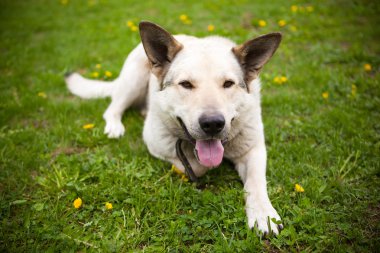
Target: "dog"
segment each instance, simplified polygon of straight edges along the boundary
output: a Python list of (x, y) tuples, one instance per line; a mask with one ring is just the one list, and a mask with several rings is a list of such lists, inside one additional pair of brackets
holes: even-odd
[(74, 94), (83, 98), (96, 98), (111, 97), (112, 101), (103, 116), (106, 122), (104, 133), (110, 138), (118, 138), (124, 135), (125, 129), (121, 121), (123, 112), (129, 107), (146, 105), (146, 116), (143, 132), (143, 138), (151, 154), (160, 159), (170, 162), (183, 172), (199, 178), (210, 169), (220, 166), (223, 158), (232, 161), (244, 185), (246, 203), (245, 207), (249, 228), (256, 227), (262, 235), (278, 234), (283, 227), (279, 215), (272, 205), (267, 193), (266, 176), (266, 164), (267, 158), (260, 104), (260, 84), (259, 73), (277, 49), (281, 41), (282, 33), (271, 33), (253, 39), (239, 45), (226, 38), (215, 36), (200, 38), (184, 35), (172, 35), (161, 27), (151, 22), (143, 21), (138, 25), (142, 42), (129, 54), (118, 77), (112, 81), (89, 80), (76, 73), (68, 74), (65, 79), (69, 90)]

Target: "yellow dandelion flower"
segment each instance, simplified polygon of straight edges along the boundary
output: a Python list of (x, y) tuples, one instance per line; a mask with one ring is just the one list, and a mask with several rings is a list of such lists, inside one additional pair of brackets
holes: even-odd
[(280, 27), (284, 27), (286, 25), (286, 21), (284, 20), (280, 20), (279, 22), (278, 20), (278, 24)]
[(185, 176), (187, 175), (183, 175), (182, 174), (181, 179), (183, 182), (187, 182), (190, 180)]
[(266, 21), (262, 20), (260, 20), (259, 19), (258, 24), (260, 27), (265, 27), (267, 25)]
[(215, 30), (215, 26), (211, 24), (209, 24), (207, 28), (208, 31), (211, 32)]
[(90, 75), (94, 78), (98, 78), (99, 76), (99, 72), (94, 72)]
[(179, 175), (184, 175), (184, 173), (173, 164), (171, 168), (171, 171), (174, 172)]
[(296, 5), (292, 5), (291, 7), (291, 11), (294, 13), (296, 13), (298, 10), (298, 6)]
[(183, 22), (189, 19), (187, 15), (185, 14), (183, 14), (179, 16), (179, 19)]
[(322, 96), (324, 99), (328, 99), (329, 95), (329, 93), (328, 92), (324, 92), (323, 91)]
[(301, 185), (297, 184), (295, 184), (295, 191), (301, 193), (305, 191), (304, 189)]
[(67, 0), (62, 0), (59, 2), (63, 5), (67, 5), (69, 1)]
[(171, 168), (171, 171), (179, 175), (180, 177), (181, 175), (181, 180), (185, 182), (188, 182), (189, 180), (185, 174), (184, 172), (183, 172), (179, 169), (173, 164)]
[(47, 96), (45, 92), (38, 92), (38, 94), (37, 95), (42, 98), (47, 98)]
[(274, 83), (282, 85), (280, 84), (282, 84), (286, 83), (288, 79), (287, 78), (286, 76), (277, 76), (273, 79)]
[(97, 69), (101, 69), (101, 64), (96, 64), (95, 67)]
[(112, 203), (107, 202), (105, 203), (105, 207), (107, 210), (111, 210), (113, 207)]
[(190, 18), (185, 14), (183, 14), (179, 16), (179, 18), (183, 23), (188, 25), (192, 24), (192, 22)]
[(112, 77), (112, 73), (109, 71), (105, 71), (105, 76), (109, 78), (110, 77)]
[(366, 63), (365, 65), (364, 63), (364, 70), (368, 72), (370, 72), (372, 70), (372, 66), (370, 64)]
[(135, 32), (138, 31), (138, 27), (135, 25), (134, 25), (130, 27), (131, 31)]
[(83, 203), (82, 199), (78, 197), (78, 198), (74, 200), (73, 204), (74, 208), (78, 209), (79, 208), (81, 207)]
[(95, 127), (95, 124), (85, 124), (85, 126), (84, 124), (82, 128), (85, 129), (91, 129)]
[(279, 76), (275, 77), (273, 81), (275, 82), (273, 83), (281, 84), (281, 77), (277, 77)]
[(314, 7), (312, 6), (307, 6), (306, 9), (308, 12), (313, 12), (314, 11)]
[(126, 23), (126, 24), (130, 29), (133, 25), (134, 27), (134, 22), (130, 20), (129, 19)]
[(291, 25), (290, 28), (290, 30), (294, 32), (297, 31), (297, 27), (293, 25)]

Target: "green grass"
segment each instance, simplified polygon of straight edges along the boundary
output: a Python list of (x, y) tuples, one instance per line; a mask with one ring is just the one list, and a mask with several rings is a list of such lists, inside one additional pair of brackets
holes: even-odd
[[(380, 183), (380, 84), (379, 80), (380, 58), (379, 4), (374, 1), (343, 1), (323, 0), (314, 5), (304, 1), (201, 1), (187, 5), (172, 1), (128, 1), (114, 0), (70, 1), (64, 6), (60, 1), (38, 0), (33, 1), (3, 0), (0, 4), (0, 252), (84, 252), (88, 251), (113, 252), (278, 252), (374, 252), (380, 249)], [(123, 120), (128, 133), (119, 140), (109, 140), (103, 133), (104, 123), (101, 116), (109, 101), (105, 100), (84, 101), (70, 95), (64, 86), (63, 75), (67, 70), (79, 70), (89, 77), (99, 62), (102, 66), (101, 77), (106, 69), (117, 75), (126, 56), (139, 42), (139, 35), (125, 25), (129, 21), (149, 20), (159, 23), (173, 33), (184, 33), (200, 36), (217, 34), (229, 37), (240, 43), (257, 35), (273, 31), (283, 31), (284, 40), (275, 56), (263, 71), (263, 112), (268, 153), (268, 190), (273, 204), (283, 218), (285, 228), (278, 237), (262, 240), (247, 228), (242, 187), (237, 174), (227, 162), (201, 179), (204, 188), (198, 189), (170, 172), (170, 164), (151, 157), (141, 139), (143, 119), (137, 111), (127, 111)], [(312, 5), (314, 11), (300, 10), (293, 14), (290, 9), (292, 4), (304, 7)], [(286, 76), (289, 80), (281, 86), (273, 82), (275, 76)], [(179, 19), (180, 14), (187, 14), (193, 22), (186, 26)], [(73, 208), (73, 202), (78, 196), (85, 202), (79, 210)], [(293, 186), (297, 183), (304, 187), (305, 193), (296, 193)], [(94, 122), (95, 128), (86, 131), (82, 126)], [(283, 18), (288, 24), (280, 28), (276, 22)], [(256, 24), (262, 18), (268, 25), (261, 28)], [(105, 201), (113, 204), (113, 210), (105, 210)], [(215, 31), (207, 32), (208, 24), (215, 24)], [(373, 70), (366, 72), (363, 66), (368, 62)], [(321, 96), (325, 91), (330, 95), (326, 100)], [(352, 84), (358, 88), (353, 96)], [(48, 97), (37, 96), (43, 91)]]

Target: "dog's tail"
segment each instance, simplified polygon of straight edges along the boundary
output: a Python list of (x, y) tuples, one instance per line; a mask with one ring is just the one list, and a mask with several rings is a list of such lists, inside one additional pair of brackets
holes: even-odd
[(98, 98), (110, 97), (111, 96), (115, 86), (115, 81), (108, 81), (92, 80), (84, 78), (80, 74), (76, 73), (65, 74), (65, 80), (69, 90), (73, 94), (85, 99)]

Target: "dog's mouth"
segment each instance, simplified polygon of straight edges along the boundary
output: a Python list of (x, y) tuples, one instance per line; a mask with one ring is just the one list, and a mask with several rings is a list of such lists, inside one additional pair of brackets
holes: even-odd
[(195, 146), (194, 153), (200, 164), (206, 167), (211, 168), (216, 167), (220, 165), (222, 161), (224, 153), (224, 149), (223, 144), (227, 141), (223, 141), (220, 139), (212, 139), (200, 140), (194, 139), (188, 131), (186, 127), (181, 118), (177, 117), (179, 122), (190, 142)]
[(211, 168), (219, 166), (222, 161), (224, 153), (224, 148), (222, 144), (222, 141), (217, 139), (211, 139), (209, 140), (197, 140), (196, 143), (194, 153), (195, 153), (197, 158), (201, 165)]

